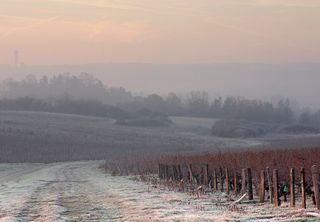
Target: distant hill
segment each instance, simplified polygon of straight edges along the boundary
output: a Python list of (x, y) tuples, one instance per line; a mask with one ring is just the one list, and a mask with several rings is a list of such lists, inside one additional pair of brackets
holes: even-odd
[(150, 128), (130, 126), (120, 126), (116, 124), (113, 119), (75, 115), (61, 114), (38, 112), (22, 112), (0, 111), (0, 163), (7, 162), (53, 162), (83, 160), (104, 160), (126, 156), (129, 154), (134, 158), (135, 156), (164, 155), (172, 153), (191, 152), (217, 151), (222, 148), (239, 147), (248, 147), (251, 141), (234, 140), (230, 141), (216, 138), (180, 133), (174, 129)]
[(18, 78), (22, 78), (27, 74), (34, 74), (39, 76), (46, 75), (51, 76), (56, 74), (69, 72), (75, 74), (83, 72), (89, 73), (102, 80), (109, 86), (122, 86), (133, 92), (158, 93), (162, 94), (170, 92), (187, 92), (191, 90), (203, 90), (215, 95), (234, 95), (245, 96), (251, 98), (267, 98), (280, 96), (293, 98), (303, 105), (320, 106), (320, 97), (314, 96), (320, 93), (320, 88), (317, 86), (320, 81), (320, 64), (196, 64), (190, 65), (178, 64), (174, 65), (166, 64), (111, 64), (66, 65), (44, 66), (27, 66), (16, 68), (6, 65), (0, 65), (0, 79), (11, 77)]

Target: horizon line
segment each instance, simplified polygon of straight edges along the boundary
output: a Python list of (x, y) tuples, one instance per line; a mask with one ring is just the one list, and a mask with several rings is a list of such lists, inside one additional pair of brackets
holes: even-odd
[(47, 66), (45, 67), (56, 66), (82, 66), (103, 65), (124, 65), (122, 64), (131, 65), (182, 65), (186, 66), (191, 65), (320, 65), (320, 62), (300, 62), (280, 63), (254, 63), (256, 62), (248, 63), (237, 63), (233, 62), (229, 63), (225, 62), (226, 63), (158, 63), (138, 62), (104, 62), (100, 63), (96, 62), (98, 63), (73, 63), (43, 64), (24, 64), (20, 66), (16, 67), (15, 65), (8, 63), (0, 63), (0, 66), (8, 66), (13, 68), (34, 67)]

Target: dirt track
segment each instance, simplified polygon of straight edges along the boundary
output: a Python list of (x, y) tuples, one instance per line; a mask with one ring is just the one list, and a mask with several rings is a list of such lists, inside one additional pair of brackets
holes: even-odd
[(249, 221), (292, 221), (292, 215), (297, 219), (305, 213), (299, 210), (293, 211), (284, 206), (276, 209), (267, 205), (247, 203), (242, 204), (235, 210), (228, 209), (229, 202), (223, 194), (216, 196), (204, 196), (199, 199), (190, 195), (153, 187), (145, 183), (133, 181), (127, 177), (114, 177), (105, 174), (98, 167), (101, 162), (70, 162), (44, 165), (40, 164), (0, 164), (0, 221), (177, 221), (238, 221), (238, 219)]
[(120, 205), (115, 206), (114, 201), (107, 200), (114, 198), (112, 192), (108, 190), (108, 183), (105, 182), (107, 176), (97, 169), (98, 162), (75, 162), (73, 163), (66, 163), (46, 165), (36, 165), (32, 164), (16, 165), (1, 165), (1, 169), (0, 220), (3, 221), (98, 221), (102, 221), (113, 220), (123, 218), (122, 214), (118, 209)]

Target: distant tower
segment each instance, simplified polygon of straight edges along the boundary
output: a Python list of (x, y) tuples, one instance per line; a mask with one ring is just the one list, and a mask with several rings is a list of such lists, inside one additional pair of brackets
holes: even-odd
[(19, 63), (19, 52), (20, 51), (16, 50), (14, 52), (14, 66), (17, 67), (18, 67)]

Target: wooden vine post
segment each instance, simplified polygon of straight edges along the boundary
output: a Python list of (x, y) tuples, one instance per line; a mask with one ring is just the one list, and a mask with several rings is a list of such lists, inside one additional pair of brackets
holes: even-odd
[(279, 170), (275, 169), (273, 171), (273, 181), (274, 197), (274, 206), (277, 207), (279, 206), (279, 200), (278, 185), (278, 171)]
[(320, 179), (319, 177), (320, 171), (318, 166), (314, 165), (311, 170), (312, 174), (313, 188), (314, 196), (316, 204), (317, 209), (320, 210), (320, 197), (319, 195)]
[(158, 176), (161, 180), (161, 165), (162, 164), (158, 163)]
[(215, 193), (218, 189), (218, 187), (217, 174), (216, 169), (214, 169), (213, 172), (213, 190)]
[(194, 182), (194, 180), (192, 168), (192, 164), (189, 164), (188, 167), (189, 181), (189, 182), (193, 183), (191, 182)]
[(172, 174), (173, 180), (178, 181), (179, 179), (178, 175), (178, 171), (176, 165), (172, 165), (172, 172), (173, 176)]
[(179, 164), (177, 167), (179, 180), (182, 180), (183, 178), (183, 174), (181, 168), (181, 167)]
[(246, 192), (246, 169), (242, 169), (241, 176), (241, 194), (245, 194)]
[(267, 167), (266, 170), (267, 179), (268, 183), (269, 195), (269, 200), (272, 205), (273, 202), (274, 195), (273, 188), (272, 179), (271, 172), (269, 167)]
[(220, 184), (219, 182), (220, 187), (220, 191), (223, 192), (224, 191), (224, 187), (223, 184), (224, 186), (223, 182), (224, 184), (223, 179), (223, 172), (221, 167), (220, 166), (219, 180)]
[(166, 179), (165, 165), (163, 164), (161, 164), (162, 178), (162, 179)]
[(247, 168), (246, 170), (247, 174), (247, 180), (248, 178), (247, 185), (248, 199), (251, 200), (253, 200), (253, 186), (252, 177), (252, 173), (251, 168)]
[(294, 208), (295, 206), (295, 172), (294, 168), (291, 168), (290, 171), (290, 207)]
[(237, 176), (237, 172), (235, 170), (234, 173), (234, 193), (237, 194), (238, 192), (237, 186), (238, 186)]
[(208, 173), (209, 169), (208, 164), (205, 164), (203, 170), (204, 170), (204, 174), (203, 183), (206, 187), (207, 186), (209, 185), (209, 171)]
[(265, 172), (263, 169), (260, 174), (260, 193), (259, 195), (260, 203), (264, 203), (265, 199)]
[(167, 165), (165, 165), (165, 179), (168, 180), (170, 179), (169, 170), (169, 166)]
[(226, 180), (225, 178), (226, 184), (226, 193), (229, 194), (230, 194), (230, 186), (229, 182), (230, 184), (229, 176), (229, 172), (228, 168), (225, 168), (225, 174)]
[(301, 188), (302, 204), (302, 208), (305, 209), (306, 209), (306, 199), (305, 184), (306, 186), (305, 179), (305, 169), (303, 168), (302, 167), (300, 172), (301, 182)]

